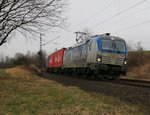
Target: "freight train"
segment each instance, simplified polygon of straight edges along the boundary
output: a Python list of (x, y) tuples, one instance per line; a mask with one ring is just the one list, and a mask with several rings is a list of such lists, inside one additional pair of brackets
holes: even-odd
[(47, 70), (50, 72), (73, 75), (72, 74), (91, 76), (102, 78), (107, 77), (105, 78), (111, 79), (115, 79), (119, 77), (121, 75), (126, 75), (128, 66), (127, 65), (127, 55), (128, 53), (126, 44), (125, 40), (119, 37), (113, 36), (108, 35), (110, 34), (105, 34), (103, 35), (96, 35), (91, 37), (87, 40), (74, 46), (67, 48), (63, 48), (55, 52), (48, 56), (47, 65)]

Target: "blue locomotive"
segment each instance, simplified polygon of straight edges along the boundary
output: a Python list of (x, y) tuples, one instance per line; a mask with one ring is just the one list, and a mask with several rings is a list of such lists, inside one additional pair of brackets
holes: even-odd
[(115, 78), (122, 74), (122, 75), (126, 75), (127, 71), (127, 53), (128, 55), (126, 43), (124, 39), (118, 37), (112, 36), (111, 36), (107, 33), (108, 34), (101, 35), (97, 35), (93, 36), (88, 40), (83, 43), (78, 44), (75, 46), (69, 48), (64, 52), (64, 56), (63, 65), (64, 63), (63, 70), (64, 72), (72, 74), (73, 73), (90, 76), (94, 75), (96, 77), (107, 77), (111, 79)]

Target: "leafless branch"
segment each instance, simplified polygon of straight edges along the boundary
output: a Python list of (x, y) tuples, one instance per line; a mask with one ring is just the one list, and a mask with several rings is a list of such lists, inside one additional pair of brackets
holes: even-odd
[(47, 27), (49, 28), (58, 27), (62, 27), (63, 24), (65, 20), (65, 18), (63, 15), (64, 12), (68, 2), (67, 0), (1, 0), (0, 3), (0, 46), (6, 42), (9, 37), (9, 35), (17, 30), (18, 31), (23, 34), (25, 32), (34, 36), (34, 35), (38, 34)]

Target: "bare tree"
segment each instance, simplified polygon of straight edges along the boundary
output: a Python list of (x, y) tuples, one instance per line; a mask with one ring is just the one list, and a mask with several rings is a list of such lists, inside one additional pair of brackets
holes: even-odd
[(142, 43), (143, 42), (138, 41), (140, 42), (136, 42), (136, 43), (131, 40), (130, 39), (127, 43), (128, 50), (129, 52), (136, 51), (142, 51), (143, 50)]
[(131, 40), (130, 39), (127, 43), (127, 47), (129, 52), (133, 51), (134, 49), (134, 42)]
[(38, 34), (47, 27), (62, 27), (63, 23), (64, 23), (65, 17), (63, 16), (63, 12), (64, 12), (68, 2), (68, 0), (0, 0), (0, 46), (6, 42), (7, 42), (11, 34), (16, 31), (16, 30), (20, 32), (25, 36), (30, 34), (31, 35), (36, 35), (38, 32)]
[(136, 51), (143, 51), (142, 42), (137, 42), (135, 45)]

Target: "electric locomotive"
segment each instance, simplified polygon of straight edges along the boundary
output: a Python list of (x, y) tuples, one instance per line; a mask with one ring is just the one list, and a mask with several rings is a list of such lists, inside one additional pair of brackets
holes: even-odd
[[(127, 65), (127, 57), (128, 51), (127, 53), (127, 48), (125, 40), (119, 37), (113, 36), (111, 36), (107, 33), (102, 35), (97, 35), (90, 37), (91, 38), (87, 40), (74, 46), (68, 48), (64, 50), (63, 56), (63, 60), (60, 68), (60, 65), (59, 67), (59, 72), (65, 73), (82, 75), (100, 77), (106, 77), (112, 79), (114, 79), (120, 76), (121, 75), (126, 75), (128, 66)], [(55, 67), (55, 70), (58, 70), (58, 68)]]

